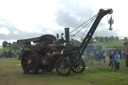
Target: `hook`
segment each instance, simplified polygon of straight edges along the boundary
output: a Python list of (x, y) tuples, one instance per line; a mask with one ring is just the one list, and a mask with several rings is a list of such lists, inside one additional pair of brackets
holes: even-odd
[(108, 21), (109, 25), (110, 24), (109, 30), (110, 30), (114, 29), (112, 27), (113, 22), (114, 24), (114, 20), (112, 19), (112, 15)]

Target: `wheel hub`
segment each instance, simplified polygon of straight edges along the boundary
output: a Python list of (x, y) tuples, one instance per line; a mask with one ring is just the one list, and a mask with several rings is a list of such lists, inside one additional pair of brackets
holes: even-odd
[(31, 64), (32, 60), (28, 60), (28, 64)]
[(61, 65), (61, 69), (65, 68), (64, 67), (64, 65)]

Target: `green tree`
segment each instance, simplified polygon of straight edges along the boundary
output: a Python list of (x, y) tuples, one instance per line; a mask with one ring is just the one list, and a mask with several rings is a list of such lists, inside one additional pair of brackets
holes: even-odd
[(8, 46), (8, 42), (7, 41), (3, 41), (2, 45), (3, 47), (4, 48)]
[(114, 42), (115, 38), (114, 40), (114, 36), (111, 36), (110, 39), (111, 42)]
[(127, 42), (128, 41), (127, 37), (124, 37), (124, 41)]
[(11, 43), (8, 43), (8, 47), (11, 47)]
[(119, 40), (119, 37), (115, 37), (115, 39), (118, 43)]
[(105, 41), (104, 40), (104, 39), (101, 35), (98, 40), (101, 42)]
[(109, 39), (106, 35), (104, 38), (105, 42), (109, 42)]
[(19, 50), (18, 45), (16, 42), (13, 42), (11, 46), (11, 49), (15, 51), (15, 53), (18, 48)]
[(70, 42), (75, 46), (80, 46), (81, 42), (77, 40), (73, 39), (72, 38)]
[(97, 36), (96, 35), (94, 39), (97, 41), (99, 41), (99, 37)]

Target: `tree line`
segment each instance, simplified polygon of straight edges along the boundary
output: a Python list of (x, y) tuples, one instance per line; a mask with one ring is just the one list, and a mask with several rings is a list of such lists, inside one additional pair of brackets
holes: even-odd
[[(104, 36), (106, 37), (100, 36), (94, 36), (96, 37), (92, 37), (89, 43), (90, 44), (95, 44), (97, 42), (116, 42), (114, 41), (118, 42), (119, 41), (119, 37), (117, 36), (109, 36), (111, 37)], [(20, 49), (20, 47), (24, 47), (25, 46), (21, 44), (17, 44), (16, 42), (11, 43), (6, 41), (3, 41), (2, 45), (4, 49), (5, 48), (8, 47), (15, 51)], [(77, 46), (79, 46), (83, 40), (83, 38), (79, 39), (81, 40), (72, 39), (70, 40), (71, 42), (72, 43)], [(126, 37), (125, 36), (123, 40), (126, 42), (128, 41), (128, 38)]]
[[(94, 36), (96, 37), (92, 38), (93, 41), (106, 42), (116, 42), (114, 41), (118, 42), (119, 41), (119, 37), (117, 36), (113, 37), (115, 36), (106, 37), (108, 36), (102, 37), (104, 36)], [(126, 43), (128, 41), (128, 37), (124, 37), (123, 39)]]
[(110, 37), (104, 36), (106, 37), (100, 36), (96, 36), (92, 39), (95, 41), (104, 42), (114, 42), (114, 41), (118, 42), (119, 41), (119, 37), (115, 36), (117, 37), (111, 36)]
[[(109, 36), (111, 37), (105, 36), (94, 36), (96, 37), (92, 37), (89, 43), (90, 44), (98, 44), (100, 42), (117, 42), (121, 39), (117, 36)], [(71, 39), (71, 43), (72, 43), (77, 46), (79, 46), (83, 40), (84, 38), (79, 39), (81, 40)], [(128, 37), (124, 37), (122, 40), (125, 42), (128, 42)]]
[(16, 53), (16, 50), (20, 50), (20, 47), (24, 47), (24, 45), (22, 44), (17, 44), (17, 42), (9, 43), (11, 42), (3, 41), (2, 44), (3, 49), (4, 48), (8, 48), (15, 51)]

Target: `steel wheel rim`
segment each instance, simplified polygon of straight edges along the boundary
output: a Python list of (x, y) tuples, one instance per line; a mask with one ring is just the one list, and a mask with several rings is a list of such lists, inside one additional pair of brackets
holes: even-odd
[(56, 70), (59, 75), (65, 76), (69, 74), (71, 70), (71, 65), (69, 61), (67, 60), (69, 59), (63, 58), (59, 59), (59, 60), (56, 64)]
[(34, 53), (29, 51), (30, 52), (28, 52), (23, 55), (21, 63), (22, 63), (22, 67), (25, 73), (34, 73), (36, 71), (37, 67), (37, 60), (38, 60), (36, 56), (35, 57)]
[(83, 60), (81, 58), (79, 61), (75, 63), (72, 67), (72, 71), (75, 73), (79, 73), (83, 72), (85, 68), (85, 64)]

